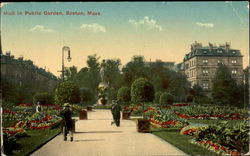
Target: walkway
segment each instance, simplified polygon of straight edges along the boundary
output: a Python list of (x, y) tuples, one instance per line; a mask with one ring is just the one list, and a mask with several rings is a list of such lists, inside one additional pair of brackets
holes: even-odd
[(63, 135), (61, 134), (56, 137), (41, 148), (32, 154), (32, 156), (98, 156), (162, 156), (162, 155), (166, 156), (170, 155), (171, 156), (175, 155), (182, 156), (186, 154), (181, 151), (170, 144), (153, 135), (149, 133), (138, 133), (136, 130), (136, 125), (134, 121), (128, 120), (121, 120), (121, 127), (117, 127), (114, 125), (111, 126), (111, 112), (108, 110), (95, 110), (88, 113), (88, 120), (78, 120), (76, 123), (76, 133), (74, 133), (74, 142), (67, 141), (63, 141)]

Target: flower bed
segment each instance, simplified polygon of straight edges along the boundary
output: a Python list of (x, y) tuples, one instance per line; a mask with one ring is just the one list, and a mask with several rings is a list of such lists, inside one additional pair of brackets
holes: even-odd
[(22, 128), (16, 127), (5, 127), (7, 128), (3, 128), (3, 132), (7, 133), (11, 135), (16, 135), (18, 133), (22, 133), (26, 131)]
[(214, 106), (207, 107), (203, 106), (195, 105), (189, 105), (185, 107), (174, 107), (170, 108), (175, 112), (175, 114), (182, 118), (187, 119), (216, 119), (235, 120), (244, 120), (248, 118), (248, 110), (244, 109), (232, 108), (221, 108)]
[(204, 129), (205, 129), (209, 126), (205, 124), (190, 124), (192, 125), (188, 125), (182, 128), (181, 127), (180, 134), (193, 136), (195, 135)]
[(191, 143), (199, 145), (215, 152), (222, 155), (241, 155), (243, 154), (236, 152), (238, 151), (233, 150), (235, 151), (229, 149), (229, 148), (224, 147), (211, 141), (207, 140), (205, 140), (197, 141), (193, 139), (192, 138)]
[(180, 118), (173, 113), (174, 112), (169, 109), (163, 110), (160, 109), (162, 108), (148, 107), (144, 112), (146, 117), (150, 122), (151, 126), (159, 128), (163, 128), (178, 127), (182, 127), (188, 124), (186, 120)]
[(232, 120), (244, 120), (248, 118), (244, 118), (240, 116), (241, 115), (237, 113), (233, 113), (227, 116), (225, 115), (202, 115), (190, 116), (183, 114), (179, 113), (175, 113), (175, 114), (184, 119), (219, 119), (217, 118)]
[(149, 119), (150, 123), (150, 125), (156, 128), (164, 128), (175, 127), (179, 125), (180, 123), (177, 121), (173, 121), (159, 122), (153, 119)]
[(3, 110), (3, 114), (10, 114), (15, 115), (17, 113), (10, 110)]
[(170, 106), (176, 106), (180, 107), (184, 106), (188, 106), (188, 104), (173, 104)]
[[(249, 122), (245, 121), (244, 122), (236, 123), (223, 122), (212, 125), (210, 125), (202, 130), (195, 134), (195, 140), (199, 143), (205, 144), (204, 143), (204, 140), (208, 140), (210, 142), (205, 142), (206, 143), (213, 142), (209, 144), (213, 146), (213, 144), (219, 145), (215, 147), (217, 148), (220, 144), (222, 146), (226, 149), (240, 153), (245, 153), (249, 151), (249, 139), (248, 141), (249, 135), (249, 128), (248, 123)], [(226, 153), (230, 154), (232, 153), (228, 152)]]
[(25, 107), (29, 106), (27, 107), (32, 106), (34, 105), (31, 103), (20, 103), (16, 105), (19, 106), (27, 106)]

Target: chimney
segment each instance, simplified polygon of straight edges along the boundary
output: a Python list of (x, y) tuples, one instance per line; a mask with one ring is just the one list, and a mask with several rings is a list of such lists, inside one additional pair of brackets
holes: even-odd
[(19, 60), (23, 60), (23, 56), (21, 56), (17, 59)]
[(213, 48), (213, 44), (209, 42), (209, 49), (211, 52)]
[(225, 47), (226, 52), (229, 52), (230, 47), (230, 43), (226, 42)]
[(10, 52), (6, 52), (6, 55), (10, 57), (11, 52), (10, 54)]

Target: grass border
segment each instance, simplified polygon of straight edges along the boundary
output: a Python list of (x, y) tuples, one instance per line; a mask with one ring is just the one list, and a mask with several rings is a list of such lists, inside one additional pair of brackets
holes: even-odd
[(38, 146), (26, 154), (26, 156), (29, 156), (30, 155), (39, 149), (53, 139), (60, 134), (61, 134), (61, 131), (58, 132), (58, 133), (50, 138), (44, 142), (42, 143)]

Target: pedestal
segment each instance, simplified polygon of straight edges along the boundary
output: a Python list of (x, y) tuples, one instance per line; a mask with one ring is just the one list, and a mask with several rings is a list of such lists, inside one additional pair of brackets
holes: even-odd
[(90, 107), (87, 107), (87, 111), (92, 111), (92, 107), (88, 106)]
[(131, 113), (129, 112), (122, 112), (122, 118), (123, 120), (127, 120), (131, 118), (130, 117)]
[(74, 133), (75, 131), (75, 124), (76, 120), (74, 119), (72, 119), (73, 124), (73, 128), (72, 129)]
[(87, 120), (87, 111), (83, 110), (79, 112), (79, 119), (82, 120)]
[(150, 129), (150, 121), (149, 121), (145, 119), (138, 119), (137, 122), (137, 131), (139, 132), (146, 133), (150, 133), (151, 132)]

